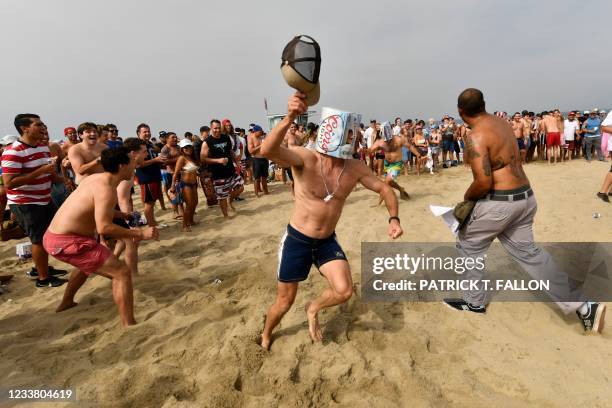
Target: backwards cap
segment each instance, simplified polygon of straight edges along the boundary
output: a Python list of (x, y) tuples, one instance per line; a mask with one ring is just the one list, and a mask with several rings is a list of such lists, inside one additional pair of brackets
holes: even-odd
[(318, 103), (320, 95), (319, 72), (320, 74), (321, 56), (319, 44), (312, 37), (305, 35), (300, 35), (293, 38), (284, 48), (282, 54), (281, 72), (285, 80), (289, 86), (305, 94), (306, 94), (306, 102), (309, 107)]

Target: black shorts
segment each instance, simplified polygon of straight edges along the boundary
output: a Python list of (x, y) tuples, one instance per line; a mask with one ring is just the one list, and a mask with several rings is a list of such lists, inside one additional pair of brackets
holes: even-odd
[(18, 224), (24, 231), (29, 238), (32, 244), (42, 244), (43, 237), (55, 214), (56, 208), (53, 203), (45, 205), (26, 204), (20, 205), (10, 204), (9, 207), (11, 211), (15, 216)]
[(344, 252), (337, 241), (335, 232), (329, 237), (322, 239), (313, 239), (301, 233), (290, 225), (288, 225), (287, 230), (281, 240), (279, 252), (279, 262), (277, 274), (277, 279), (282, 282), (297, 282), (306, 280), (313, 264), (319, 269), (322, 265), (333, 260), (347, 260), (346, 256)]
[(524, 150), (526, 149), (525, 142), (523, 138), (516, 138), (519, 150)]
[(269, 175), (268, 173), (269, 163), (268, 159), (264, 158), (255, 158), (254, 156), (253, 161), (253, 177), (256, 178), (265, 178), (267, 179)]

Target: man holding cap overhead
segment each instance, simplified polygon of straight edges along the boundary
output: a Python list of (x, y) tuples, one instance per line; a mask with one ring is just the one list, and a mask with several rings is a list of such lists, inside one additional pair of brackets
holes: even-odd
[(358, 115), (324, 108), (322, 115), (323, 121), (318, 132), (315, 151), (300, 147), (287, 148), (282, 146), (285, 135), (296, 117), (307, 110), (306, 95), (298, 91), (289, 98), (287, 116), (275, 127), (261, 144), (260, 153), (269, 159), (290, 166), (294, 177), (295, 207), (280, 245), (279, 254), (277, 297), (274, 303), (268, 310), (261, 344), (264, 349), (269, 349), (273, 330), (294, 302), (299, 282), (306, 280), (313, 264), (328, 281), (329, 287), (317, 298), (307, 303), (305, 309), (308, 319), (310, 335), (313, 341), (322, 341), (322, 333), (317, 317), (320, 310), (346, 302), (353, 295), (353, 284), (348, 262), (334, 232), (347, 198), (358, 182), (381, 195), (390, 214), (388, 232), (392, 239), (398, 238), (402, 233), (398, 216), (398, 201), (391, 188), (383, 182), (377, 179), (362, 161), (351, 159), (359, 123)]

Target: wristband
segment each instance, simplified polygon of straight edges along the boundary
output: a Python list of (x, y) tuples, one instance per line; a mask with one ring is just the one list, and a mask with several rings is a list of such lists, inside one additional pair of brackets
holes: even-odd
[(394, 219), (398, 221), (399, 224), (400, 222), (400, 218), (396, 216), (392, 216), (390, 217), (389, 218), (389, 224), (393, 219), (394, 221)]

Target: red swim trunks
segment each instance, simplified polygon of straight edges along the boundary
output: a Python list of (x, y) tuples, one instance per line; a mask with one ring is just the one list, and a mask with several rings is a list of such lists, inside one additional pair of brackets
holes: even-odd
[(61, 261), (69, 264), (79, 269), (83, 272), (88, 275), (97, 271), (113, 253), (106, 247), (97, 242), (94, 238), (72, 234), (56, 234), (47, 230), (43, 238), (43, 245), (46, 251), (55, 258)]
[(161, 190), (161, 186), (159, 182), (153, 182), (149, 183), (140, 184), (141, 200), (142, 198), (143, 203), (153, 203), (158, 200), (161, 196), (162, 192)]
[(546, 136), (546, 143), (547, 147), (556, 146), (560, 146), (561, 144), (560, 132), (548, 132)]

